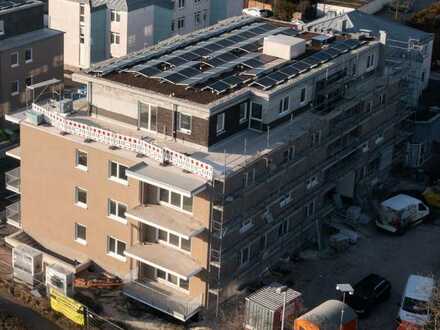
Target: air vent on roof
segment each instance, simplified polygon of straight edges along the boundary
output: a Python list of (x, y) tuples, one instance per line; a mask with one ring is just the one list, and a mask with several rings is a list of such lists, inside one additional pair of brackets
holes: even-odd
[(273, 36), (264, 37), (263, 53), (267, 55), (273, 56), (287, 60), (290, 60), (299, 56), (305, 53), (306, 47), (306, 43), (304, 39), (299, 38), (290, 36), (282, 35), (273, 35)]

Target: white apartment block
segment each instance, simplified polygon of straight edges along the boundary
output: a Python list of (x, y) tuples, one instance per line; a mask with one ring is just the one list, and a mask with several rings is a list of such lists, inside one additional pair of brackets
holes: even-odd
[(65, 65), (67, 69), (88, 68), (92, 64), (109, 58), (120, 57), (154, 44), (162, 40), (178, 34), (185, 34), (209, 26), (227, 17), (240, 15), (243, 7), (243, 0), (122, 0), (49, 0), (49, 27), (64, 32), (64, 43)]

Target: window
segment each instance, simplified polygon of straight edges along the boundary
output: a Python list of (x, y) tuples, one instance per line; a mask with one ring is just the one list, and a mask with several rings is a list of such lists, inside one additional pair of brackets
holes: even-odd
[(2, 20), (0, 20), (0, 35), (4, 35), (5, 33), (4, 25), (4, 21)]
[(13, 52), (12, 54), (11, 52), (10, 59), (10, 65), (11, 67), (15, 67), (19, 65), (19, 56), (18, 52)]
[(87, 153), (83, 151), (79, 150), (76, 150), (76, 168), (83, 170), (87, 170), (88, 165), (87, 160)]
[(216, 118), (217, 120), (216, 126), (216, 130), (217, 134), (220, 134), (224, 132), (225, 130), (225, 113), (220, 113), (222, 114), (218, 114)]
[(172, 20), (171, 23), (171, 31), (173, 31), (174, 33), (175, 29), (175, 20)]
[(79, 29), (81, 30), (79, 30), (80, 36), (80, 43), (83, 44), (84, 44), (85, 38), (85, 29), (84, 25), (80, 25)]
[(202, 12), (198, 11), (194, 13), (194, 19), (195, 25), (199, 25), (201, 22), (201, 13)]
[(126, 247), (126, 243), (111, 236), (107, 236), (107, 254), (114, 257), (124, 261), (126, 260), (126, 258), (124, 254)]
[(239, 111), (239, 120), (240, 124), (246, 122), (247, 120), (247, 103), (241, 103), (239, 106), (240, 110)]
[(120, 43), (120, 35), (119, 33), (111, 32), (111, 44), (115, 45), (119, 45)]
[(375, 55), (373, 54), (369, 54), (367, 60), (367, 64), (366, 68), (369, 69), (373, 67), (375, 63), (374, 61), (375, 59)]
[(172, 286), (177, 287), (183, 290), (188, 291), (189, 289), (189, 281), (175, 275), (169, 273), (163, 270), (159, 269), (156, 268), (156, 278), (157, 278), (159, 282)]
[(127, 205), (114, 200), (108, 199), (108, 216), (113, 219), (115, 219), (124, 223), (126, 223), (126, 217), (125, 213), (127, 210)]
[(191, 197), (184, 196), (180, 194), (166, 189), (160, 188), (159, 189), (159, 202), (174, 206), (174, 207), (179, 208), (183, 210), (188, 212), (192, 212), (193, 204), (193, 198)]
[(288, 222), (286, 219), (284, 222), (279, 225), (278, 230), (278, 236), (281, 237), (285, 235), (286, 233), (287, 235), (288, 229)]
[(138, 124), (139, 128), (152, 131), (157, 131), (157, 107), (147, 104), (139, 102), (138, 108), (139, 114), (138, 113), (139, 120)]
[(126, 175), (126, 173), (127, 167), (116, 162), (112, 161), (110, 161), (110, 178), (117, 181), (121, 181), (125, 183), (126, 183), (128, 179)]
[(85, 245), (87, 240), (86, 239), (86, 226), (85, 226), (81, 224), (75, 223), (75, 241), (81, 244)]
[(208, 17), (208, 11), (206, 8), (203, 12), (203, 21), (206, 22)]
[(314, 200), (310, 202), (305, 205), (306, 217), (310, 217), (314, 215), (315, 213), (315, 200)]
[(17, 80), (12, 82), (11, 81), (10, 90), (11, 95), (15, 95), (19, 94), (19, 81)]
[(381, 94), (379, 97), (380, 104), (383, 105), (386, 103), (386, 98), (385, 94)]
[(306, 100), (306, 89), (305, 87), (301, 89), (300, 102), (301, 104), (305, 102)]
[(280, 114), (285, 112), (288, 111), (289, 107), (289, 97), (287, 96), (280, 100), (279, 108), (279, 112)]
[(247, 264), (249, 262), (250, 256), (250, 250), (249, 245), (241, 250), (240, 259), (240, 264), (243, 265)]
[(185, 7), (185, 0), (177, 0), (178, 2), (178, 8), (181, 9)]
[(306, 188), (309, 189), (313, 188), (314, 187), (319, 184), (319, 181), (317, 176), (313, 176), (309, 178), (308, 178), (306, 182)]
[(84, 15), (85, 13), (85, 8), (84, 4), (80, 4), (80, 15)]
[(27, 48), (29, 49), (25, 49), (25, 63), (29, 63), (32, 62), (33, 58), (33, 55), (32, 48)]
[(177, 19), (177, 26), (178, 30), (180, 30), (184, 28), (185, 22), (185, 17), (181, 17)]
[(316, 131), (318, 132), (313, 132), (312, 135), (312, 140), (311, 142), (312, 146), (318, 145), (321, 141), (321, 131)]
[(370, 101), (366, 103), (366, 111), (367, 113), (371, 113), (373, 110), (373, 101)]
[(75, 204), (78, 206), (86, 208), (87, 206), (87, 192), (85, 189), (78, 187), (76, 187), (75, 190)]
[(113, 10), (111, 10), (110, 15), (111, 22), (120, 22), (120, 15), (117, 11)]
[(157, 229), (157, 240), (160, 244), (161, 243), (175, 247), (183, 250), (189, 252), (191, 251), (191, 241), (190, 239), (186, 239), (182, 237), (172, 233), (165, 231), (167, 230)]
[(192, 124), (192, 117), (193, 116), (182, 113), (178, 113), (177, 121), (177, 126), (179, 131), (186, 134), (191, 134)]

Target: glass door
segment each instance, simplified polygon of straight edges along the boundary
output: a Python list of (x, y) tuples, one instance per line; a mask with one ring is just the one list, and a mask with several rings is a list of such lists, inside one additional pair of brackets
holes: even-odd
[(260, 104), (255, 103), (251, 103), (251, 108), (249, 122), (249, 127), (250, 129), (254, 129), (260, 131), (262, 130), (262, 105)]
[(138, 122), (139, 128), (142, 129), (152, 131), (157, 131), (157, 108), (148, 104), (140, 103), (139, 104), (139, 108), (138, 113), (139, 111), (138, 117), (139, 115)]

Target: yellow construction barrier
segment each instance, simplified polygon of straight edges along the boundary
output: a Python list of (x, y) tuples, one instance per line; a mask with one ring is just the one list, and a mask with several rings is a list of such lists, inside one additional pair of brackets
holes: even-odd
[(70, 298), (66, 296), (62, 293), (53, 288), (50, 288), (50, 302), (52, 309), (62, 314), (77, 324), (84, 326), (85, 324), (85, 315), (84, 311), (85, 307), (81, 304)]

